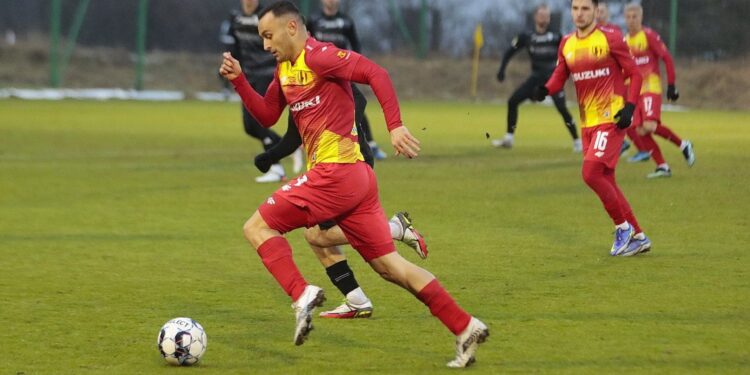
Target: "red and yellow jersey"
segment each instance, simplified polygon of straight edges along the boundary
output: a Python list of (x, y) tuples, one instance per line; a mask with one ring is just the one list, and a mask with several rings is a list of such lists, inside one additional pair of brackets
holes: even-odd
[(389, 132), (402, 126), (399, 104), (387, 71), (366, 58), (354, 52), (340, 49), (329, 43), (323, 43), (309, 37), (301, 53), (294, 60), (278, 63), (275, 75), (264, 96), (260, 96), (249, 84), (243, 74), (231, 81), (247, 109), (263, 127), (271, 127), (276, 123), (287, 104), (298, 128), (308, 159), (308, 170), (321, 163), (351, 164), (364, 159), (360, 151), (355, 123), (354, 102), (350, 82), (369, 84), (383, 109)]
[(349, 51), (340, 50), (331, 44), (323, 43), (310, 39), (302, 52), (294, 62), (289, 61), (280, 63), (277, 68), (277, 79), (299, 131), (304, 146), (307, 152), (308, 168), (320, 163), (352, 163), (364, 159), (360, 151), (355, 123), (354, 105), (350, 81), (328, 77), (331, 69), (340, 70), (354, 69)]
[(674, 84), (675, 80), (675, 73), (673, 60), (669, 52), (658, 33), (649, 28), (644, 28), (636, 34), (627, 34), (625, 40), (643, 78), (641, 93), (662, 94), (662, 89), (659, 65), (659, 59), (664, 60), (666, 67), (668, 84)]
[(586, 37), (578, 37), (576, 32), (569, 34), (562, 40), (558, 53), (558, 65), (545, 86), (552, 95), (562, 90), (568, 77), (572, 77), (575, 85), (580, 110), (581, 127), (590, 127), (615, 122), (614, 116), (624, 107), (625, 102), (636, 103), (639, 94), (637, 89), (626, 90), (625, 78), (629, 78), (640, 85), (641, 77), (629, 52), (618, 31), (604, 27), (597, 27)]

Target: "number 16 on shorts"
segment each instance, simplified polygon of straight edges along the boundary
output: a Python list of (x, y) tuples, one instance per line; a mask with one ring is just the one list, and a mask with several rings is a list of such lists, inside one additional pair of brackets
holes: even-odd
[(593, 146), (596, 151), (595, 156), (599, 157), (603, 156), (606, 150), (608, 139), (609, 131), (597, 131), (595, 141)]

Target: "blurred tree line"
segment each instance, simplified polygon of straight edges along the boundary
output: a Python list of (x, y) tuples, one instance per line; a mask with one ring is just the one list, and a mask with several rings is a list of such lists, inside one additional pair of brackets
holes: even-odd
[[(499, 56), (516, 33), (530, 26), (529, 13), (541, 0), (426, 0), (428, 10), (422, 14), (421, 0), (342, 0), (342, 8), (354, 16), (366, 53), (411, 53), (416, 39), (421, 37), (419, 26), (421, 16), (426, 14), (427, 43), (430, 53), (452, 56), (467, 56), (471, 50), (471, 36), (476, 24), (482, 21), (485, 32), (485, 56)], [(677, 51), (680, 56), (698, 57), (712, 60), (746, 55), (750, 46), (750, 28), (744, 18), (750, 13), (750, 0), (679, 0)], [(219, 24), (228, 18), (230, 9), (240, 9), (240, 0), (151, 0), (149, 4), (147, 49), (216, 52), (220, 47), (218, 40)], [(91, 2), (77, 43), (93, 46), (121, 47), (132, 50), (135, 44), (137, 0), (96, 0)], [(51, 0), (0, 0), (0, 33), (14, 32), (20, 44), (31, 35), (38, 34), (44, 35), (49, 32)], [(641, 0), (645, 13), (645, 23), (660, 32), (664, 39), (668, 41), (669, 29), (670, 0)], [(568, 0), (547, 0), (554, 12), (554, 25), (569, 29)], [(62, 29), (65, 36), (71, 23), (78, 0), (63, 0)], [(624, 0), (609, 0), (614, 6), (613, 20), (622, 26), (622, 15), (618, 13)], [(309, 0), (310, 11), (319, 11), (318, 0)]]

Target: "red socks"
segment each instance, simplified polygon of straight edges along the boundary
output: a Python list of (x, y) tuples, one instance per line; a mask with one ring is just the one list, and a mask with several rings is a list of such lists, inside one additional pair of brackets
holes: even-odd
[(655, 130), (655, 134), (656, 134), (671, 142), (677, 146), (680, 147), (682, 143), (682, 139), (678, 136), (669, 128), (663, 124), (659, 124)]
[(464, 331), (470, 322), (472, 316), (463, 310), (440, 284), (437, 279), (434, 279), (416, 294), (417, 298), (429, 307), (431, 314), (436, 317), (455, 335), (457, 335)]
[(617, 184), (615, 178), (615, 173), (614, 169), (607, 169), (604, 173), (605, 177), (614, 188), (617, 194), (618, 200), (622, 214), (629, 224), (633, 226), (636, 234), (641, 233), (641, 229), (632, 209), (624, 195)]
[(582, 176), (584, 181), (598, 196), (607, 212), (616, 226), (626, 221), (626, 218), (620, 204), (618, 192), (615, 185), (605, 175), (605, 170), (608, 169), (604, 163), (593, 161), (583, 161)]
[(628, 127), (626, 131), (628, 136), (639, 151), (648, 151), (643, 143), (643, 142), (640, 135), (638, 134), (636, 126), (632, 125), (632, 126)]
[(295, 301), (299, 298), (308, 284), (302, 276), (292, 258), (292, 250), (287, 240), (284, 237), (278, 236), (269, 239), (260, 246), (257, 251), (264, 265), (288, 295)]
[(651, 155), (657, 166), (666, 163), (659, 146), (653, 138), (651, 134), (649, 134), (640, 137), (643, 143), (646, 151), (650, 152)]

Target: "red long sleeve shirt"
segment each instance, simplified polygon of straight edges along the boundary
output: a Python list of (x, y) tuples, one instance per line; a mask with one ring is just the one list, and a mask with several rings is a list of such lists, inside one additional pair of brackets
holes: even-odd
[(668, 84), (675, 84), (675, 71), (673, 59), (658, 33), (649, 28), (643, 28), (641, 31), (633, 35), (627, 34), (625, 40), (643, 78), (641, 94), (649, 93), (658, 94), (662, 94), (661, 76), (659, 65), (659, 59), (664, 61), (666, 68)]
[(307, 153), (309, 169), (320, 163), (352, 163), (363, 159), (357, 139), (351, 82), (367, 84), (371, 86), (384, 112), (389, 132), (402, 125), (398, 99), (386, 70), (355, 52), (340, 49), (329, 43), (323, 43), (309, 37), (302, 52), (294, 61), (281, 62), (277, 66), (274, 78), (263, 97), (254, 91), (243, 75), (232, 81), (246, 108), (263, 126), (270, 127), (276, 123), (288, 103)]
[[(633, 59), (619, 32), (605, 27), (596, 27), (592, 33), (581, 38), (574, 32), (568, 35), (562, 40), (558, 54), (558, 65), (545, 86), (552, 95), (562, 90), (567, 79), (572, 76), (576, 88), (582, 127), (590, 127), (615, 122), (614, 117), (624, 106), (626, 102), (635, 103), (638, 97), (642, 79)], [(635, 84), (626, 90), (625, 79), (629, 79)]]

